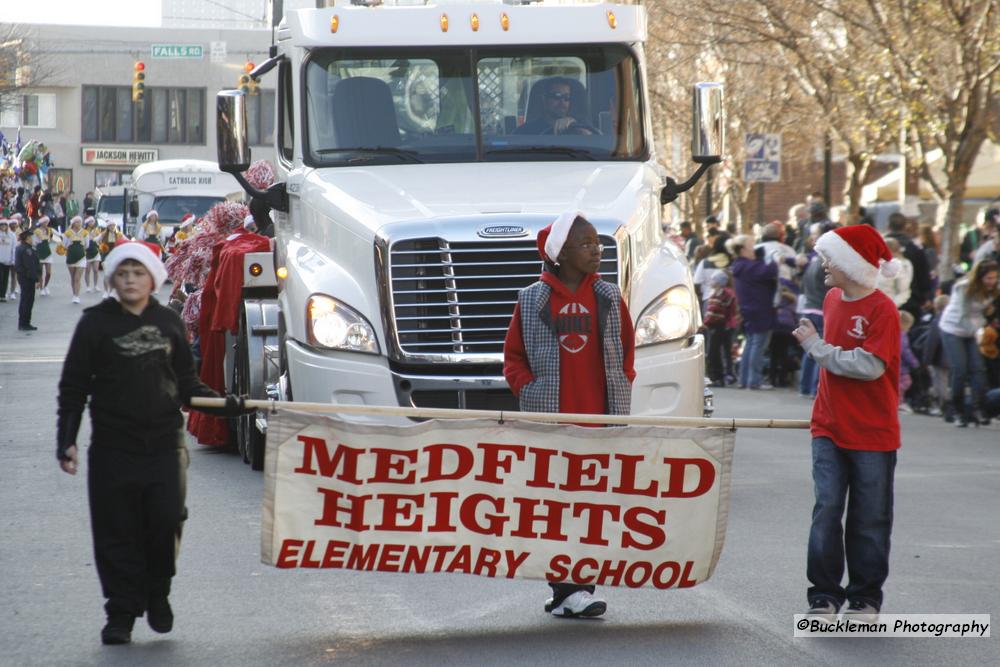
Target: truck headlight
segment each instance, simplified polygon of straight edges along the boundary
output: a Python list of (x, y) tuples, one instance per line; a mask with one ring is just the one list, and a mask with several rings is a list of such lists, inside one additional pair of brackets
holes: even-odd
[(679, 285), (668, 290), (655, 299), (643, 312), (636, 324), (636, 345), (641, 346), (674, 340), (691, 335), (694, 331), (695, 315), (692, 310), (694, 303), (687, 286)]
[(312, 295), (307, 302), (307, 330), (310, 343), (320, 347), (378, 354), (380, 352), (373, 328), (362, 315), (340, 301), (324, 295)]

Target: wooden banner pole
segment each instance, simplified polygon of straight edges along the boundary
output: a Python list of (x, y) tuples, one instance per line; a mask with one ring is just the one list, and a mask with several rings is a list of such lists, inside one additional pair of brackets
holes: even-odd
[[(548, 413), (484, 410), (471, 410), (335, 404), (286, 401), (258, 400), (247, 400), (247, 407), (270, 411), (281, 409), (331, 415), (394, 416), (412, 418), (437, 419), (485, 419), (497, 421), (520, 421), (648, 426), (740, 428), (809, 429), (809, 420), (745, 418), (704, 418)], [(195, 398), (191, 402), (193, 407), (209, 407), (220, 408), (225, 406), (225, 400), (220, 398)]]

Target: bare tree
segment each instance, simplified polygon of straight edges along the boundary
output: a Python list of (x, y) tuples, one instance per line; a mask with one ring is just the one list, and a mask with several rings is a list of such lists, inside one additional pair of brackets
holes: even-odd
[(0, 112), (21, 107), (21, 95), (50, 81), (55, 69), (49, 57), (38, 48), (34, 30), (25, 24), (8, 24), (0, 23)]

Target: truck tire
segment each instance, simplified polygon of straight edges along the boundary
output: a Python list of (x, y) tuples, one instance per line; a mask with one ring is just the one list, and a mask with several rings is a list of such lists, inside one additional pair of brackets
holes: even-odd
[[(265, 444), (265, 437), (255, 425), (256, 414), (250, 414), (237, 417), (236, 431), (237, 447), (244, 462), (250, 464), (252, 469), (256, 471), (263, 471)], [(248, 330), (245, 319), (242, 315), (240, 324), (236, 349), (236, 362), (234, 368), (235, 379), (234, 388), (237, 395), (251, 395), (249, 346), (247, 342)]]

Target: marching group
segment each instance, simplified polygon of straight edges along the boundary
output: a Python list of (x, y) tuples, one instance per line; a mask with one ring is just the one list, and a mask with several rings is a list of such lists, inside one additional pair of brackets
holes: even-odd
[[(791, 208), (788, 222), (775, 221), (763, 226), (755, 236), (724, 228), (714, 216), (704, 220), (704, 236), (697, 236), (690, 222), (681, 222), (677, 239), (691, 263), (702, 309), (703, 331), (707, 340), (706, 371), (712, 385), (764, 390), (795, 386), (803, 397), (815, 398), (820, 370), (811, 356), (800, 351), (792, 334), (801, 319), (808, 319), (822, 336), (824, 300), (828, 291), (821, 256), (814, 247), (819, 236), (841, 226), (831, 221), (826, 204), (815, 193), (804, 203)], [(943, 280), (938, 277), (939, 239), (932, 225), (921, 225), (899, 213), (890, 214), (883, 237), (894, 259), (894, 276), (879, 275), (877, 286), (899, 309), (901, 333), (900, 412), (938, 415), (959, 426), (986, 424), (1000, 409), (1000, 362), (996, 340), (1000, 324), (1000, 291), (997, 278), (1000, 249), (994, 244), (1000, 222), (1000, 208), (986, 208), (976, 226), (964, 235), (955, 279)], [(862, 208), (860, 223), (875, 227)]]
[[(33, 193), (26, 197), (22, 188), (4, 193), (2, 209), (0, 213), (0, 303), (19, 300), (18, 329), (22, 331), (36, 330), (31, 321), (35, 296), (50, 296), (55, 264), (64, 262), (67, 268), (73, 304), (81, 304), (80, 293), (101, 292), (105, 298), (111, 295), (109, 277), (104, 274), (103, 265), (109, 252), (119, 243), (128, 238), (116, 222), (107, 222), (95, 218), (95, 201), (89, 192), (84, 200), (82, 212), (72, 195), (53, 197), (36, 186)], [(155, 209), (146, 215), (141, 228), (141, 240), (154, 243), (168, 252), (172, 241), (164, 241), (164, 234)], [(189, 216), (178, 229), (194, 223), (194, 216)]]

